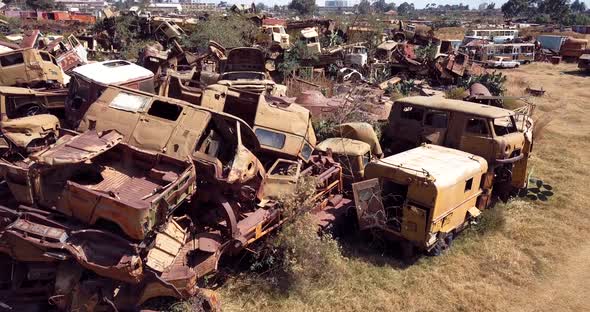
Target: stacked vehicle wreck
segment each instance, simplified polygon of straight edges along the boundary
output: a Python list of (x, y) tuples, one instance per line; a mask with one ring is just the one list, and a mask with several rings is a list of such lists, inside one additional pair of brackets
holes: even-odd
[[(264, 150), (249, 124), (234, 116), (204, 107), (127, 88), (111, 86), (91, 105), (79, 124), (78, 133), (60, 129), (55, 143), (22, 159), (1, 163), (4, 178), (18, 205), (2, 208), (2, 252), (19, 262), (13, 263), (7, 258), (6, 263), (22, 274), (18, 280), (7, 277), (7, 293), (18, 293), (18, 299), (51, 298), (50, 303), (63, 310), (88, 309), (105, 305), (125, 309), (132, 309), (155, 297), (189, 298), (198, 292), (197, 281), (215, 271), (221, 256), (234, 254), (278, 227), (284, 220), (279, 202), (280, 197), (291, 192), (303, 176), (316, 176), (318, 207), (339, 204), (333, 195), (341, 193), (341, 168), (328, 157), (312, 154), (315, 137), (308, 112), (300, 107), (301, 127), (294, 126), (292, 133), (270, 127), (276, 135), (289, 136), (284, 147), (273, 145), (277, 138), (261, 142), (267, 146), (264, 159), (269, 164), (266, 169), (252, 151)], [(204, 309), (215, 309), (215, 297), (206, 297)], [(28, 288), (29, 283), (35, 283), (42, 270), (45, 284)]]
[[(363, 230), (401, 242), (403, 255), (409, 257), (416, 253), (440, 254), (462, 230), (478, 220), (483, 210), (493, 204), (493, 197), (502, 197), (527, 186), (527, 162), (533, 147), (533, 122), (529, 115), (493, 106), (433, 96), (402, 97), (394, 101), (384, 91), (406, 79), (391, 77), (377, 84), (368, 84), (360, 73), (383, 67), (416, 76), (433, 75), (437, 80), (452, 81), (479, 69), (466, 54), (453, 52), (430, 61), (416, 62), (410, 42), (431, 41), (401, 23), (390, 39), (377, 46), (383, 56), (368, 67), (367, 49), (358, 43), (352, 44), (346, 59), (342, 47), (332, 51), (320, 49), (317, 29), (305, 27), (301, 32), (309, 47), (322, 57), (307, 60), (327, 67), (337, 57), (356, 69), (347, 73), (360, 77), (346, 94), (327, 98), (319, 91), (305, 91), (295, 98), (287, 98), (287, 87), (272, 80), (265, 52), (257, 47), (239, 47), (228, 50), (211, 41), (208, 54), (197, 56), (183, 50), (177, 40), (185, 34), (177, 24), (161, 21), (145, 29), (167, 45), (168, 50), (146, 49), (138, 62), (150, 70), (123, 59), (88, 64), (67, 62), (56, 46), (74, 57), (77, 38), (54, 42), (45, 49), (37, 31), (30, 47), (0, 55), (21, 65), (30, 57), (46, 63), (37, 76), (13, 79), (0, 88), (0, 173), (5, 186), (0, 203), (0, 264), (8, 268), (0, 274), (0, 302), (16, 310), (36, 307), (72, 311), (137, 310), (153, 299), (167, 297), (182, 299), (199, 297), (197, 311), (217, 311), (221, 307), (215, 294), (202, 287), (208, 276), (217, 272), (221, 258), (235, 256), (283, 225), (294, 214), (285, 212), (282, 201), (309, 178), (315, 188), (310, 207), (300, 207), (301, 212), (313, 212), (318, 230), (329, 228), (340, 217), (354, 216), (355, 222), (343, 224), (345, 231)], [(363, 121), (341, 122), (320, 143), (313, 124), (338, 114), (352, 103), (359, 103)], [(265, 27), (273, 52), (289, 48), (289, 37), (282, 26)], [(70, 80), (67, 86), (62, 69), (67, 67)], [(378, 136), (374, 126), (382, 122), (382, 136)]]

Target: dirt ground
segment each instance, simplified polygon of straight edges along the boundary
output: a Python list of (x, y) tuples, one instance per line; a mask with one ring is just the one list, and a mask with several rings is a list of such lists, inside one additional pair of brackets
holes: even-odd
[(589, 195), (586, 186), (590, 184), (590, 124), (586, 119), (590, 114), (590, 76), (581, 75), (574, 64), (551, 65), (547, 64), (532, 64), (513, 70), (504, 71), (509, 77), (509, 93), (519, 96), (527, 86), (542, 87), (546, 92), (544, 97), (529, 99), (537, 105), (535, 118), (552, 121), (538, 134), (529, 168), (534, 180), (527, 197), (515, 199), (485, 212), (486, 227), (466, 231), (455, 242), (451, 249), (440, 257), (423, 257), (411, 266), (403, 266), (390, 249), (359, 239), (342, 247), (343, 256), (336, 263), (337, 268), (330, 269), (331, 277), (284, 289), (268, 287), (256, 279), (240, 277), (227, 281), (219, 290), (225, 311), (514, 311), (590, 311), (590, 244), (586, 238), (590, 225)]

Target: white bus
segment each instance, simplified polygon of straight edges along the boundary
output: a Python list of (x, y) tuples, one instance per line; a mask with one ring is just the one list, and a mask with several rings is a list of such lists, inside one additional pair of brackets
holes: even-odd
[(464, 44), (474, 40), (487, 40), (492, 41), (495, 43), (504, 43), (515, 40), (514, 38), (518, 37), (518, 30), (514, 29), (479, 29), (475, 30), (468, 30), (464, 38)]
[(476, 46), (473, 49), (475, 53), (474, 58), (477, 61), (485, 62), (496, 57), (504, 57), (505, 59), (517, 61), (522, 64), (527, 64), (533, 62), (535, 57), (535, 45), (531, 43), (517, 43), (513, 44), (491, 44)]

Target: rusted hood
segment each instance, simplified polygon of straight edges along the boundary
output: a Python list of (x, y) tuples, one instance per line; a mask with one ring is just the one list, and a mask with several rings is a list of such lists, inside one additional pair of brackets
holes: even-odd
[(3, 134), (5, 136), (15, 144), (20, 147), (26, 147), (32, 140), (42, 138), (48, 135), (49, 132), (56, 131), (59, 126), (59, 121), (57, 117), (49, 114), (44, 114), (40, 115), (30, 116), (0, 122), (0, 127)]
[(250, 71), (265, 72), (265, 59), (264, 52), (258, 48), (248, 47), (241, 47), (230, 50), (227, 54), (227, 59), (225, 68), (223, 72), (242, 71)]
[(107, 151), (115, 146), (122, 141), (123, 136), (114, 130), (111, 130), (99, 133), (95, 131), (88, 131), (82, 134), (75, 136), (63, 136), (53, 147), (30, 156), (31, 159), (39, 163), (49, 165), (69, 164), (82, 162), (93, 158)]

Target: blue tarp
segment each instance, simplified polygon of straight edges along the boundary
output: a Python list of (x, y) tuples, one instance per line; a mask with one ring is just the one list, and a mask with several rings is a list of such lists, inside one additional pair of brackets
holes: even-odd
[(563, 43), (564, 43), (567, 37), (566, 36), (552, 35), (539, 35), (536, 40), (540, 42), (542, 48), (552, 50), (556, 52), (559, 52)]

